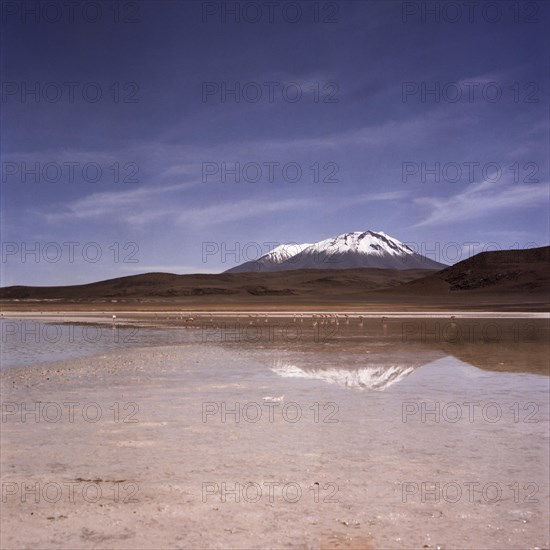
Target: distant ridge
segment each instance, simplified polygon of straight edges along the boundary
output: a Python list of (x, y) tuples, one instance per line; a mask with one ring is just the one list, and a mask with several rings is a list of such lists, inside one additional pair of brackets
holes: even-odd
[(455, 307), (504, 307), (525, 310), (548, 311), (550, 307), (550, 246), (533, 249), (484, 252), (440, 271), (421, 269), (402, 270), (373, 268), (322, 270), (316, 269), (273, 272), (175, 275), (166, 273), (151, 273), (122, 277), (83, 285), (48, 287), (15, 286), (0, 288), (0, 299), (10, 301), (10, 307), (17, 307), (17, 301), (29, 303), (36, 302), (38, 307), (51, 302), (52, 308), (57, 308), (56, 302), (102, 304), (127, 302), (126, 306), (158, 302), (175, 308), (190, 305), (200, 307), (220, 306), (245, 307), (263, 303), (275, 306), (292, 307), (309, 304), (317, 307), (321, 304), (355, 308), (373, 305), (389, 310), (395, 307), (440, 307), (445, 304)]
[(419, 270), (353, 269), (355, 270), (297, 270), (290, 273), (245, 273), (199, 274), (179, 275), (167, 273), (147, 273), (116, 278), (82, 285), (41, 287), (23, 286), (13, 286), (0, 288), (0, 299), (23, 300), (57, 300), (84, 301), (141, 300), (167, 299), (196, 300), (236, 301), (266, 297), (316, 297), (331, 296), (335, 293), (346, 295), (352, 295), (395, 286), (424, 276), (431, 271)]
[(482, 252), (445, 269), (399, 287), (398, 292), (443, 292), (478, 291), (506, 293), (516, 292), (529, 293), (546, 293), (550, 299), (550, 246), (521, 250), (507, 250)]

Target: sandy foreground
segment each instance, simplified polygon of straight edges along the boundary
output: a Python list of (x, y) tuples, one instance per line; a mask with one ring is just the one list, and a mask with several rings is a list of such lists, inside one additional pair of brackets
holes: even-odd
[[(450, 342), (448, 331), (438, 341), (416, 325), (407, 326), (404, 340), (403, 321), (376, 319), (347, 322), (319, 318), (317, 327), (303, 328), (300, 340), (235, 338), (235, 329), (224, 324), (228, 320), (212, 316), (199, 322), (171, 318), (186, 327), (179, 345), (135, 346), (60, 362), (5, 369), (0, 373), (2, 385), (1, 462), (2, 496), (1, 548), (236, 548), (549, 548), (548, 319), (508, 319), (490, 320), (501, 329), (501, 340), (485, 342), (494, 332), (476, 332), (478, 338)], [(243, 329), (265, 321), (248, 316), (238, 321)]]

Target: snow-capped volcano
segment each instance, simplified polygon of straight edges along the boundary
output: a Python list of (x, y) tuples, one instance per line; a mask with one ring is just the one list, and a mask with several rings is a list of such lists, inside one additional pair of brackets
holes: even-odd
[(258, 259), (255, 263), (268, 265), (273, 264), (280, 264), (295, 256), (313, 244), (310, 243), (306, 243), (302, 244), (282, 244), (278, 246), (265, 255)]
[(370, 231), (347, 233), (311, 244), (282, 244), (256, 260), (250, 261), (230, 269), (226, 273), (269, 271), (279, 271), (303, 269), (341, 269), (360, 268), (409, 269), (442, 269), (448, 266), (429, 259), (417, 253), (404, 243), (380, 231), (375, 232)]

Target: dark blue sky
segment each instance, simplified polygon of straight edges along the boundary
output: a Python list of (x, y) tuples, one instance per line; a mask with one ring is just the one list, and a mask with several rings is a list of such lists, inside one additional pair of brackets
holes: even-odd
[[(349, 231), (381, 230), (448, 264), (485, 249), (548, 245), (549, 228), (549, 110), (550, 2), (368, 2), (202, 2), (198, 1), (82, 2), (70, 13), (64, 1), (39, 3), (33, 2), (2, 2), (1, 70), (2, 236), (2, 285), (79, 283), (147, 271), (218, 272), (268, 251), (275, 243), (312, 242)], [(240, 182), (231, 170), (239, 162)]]

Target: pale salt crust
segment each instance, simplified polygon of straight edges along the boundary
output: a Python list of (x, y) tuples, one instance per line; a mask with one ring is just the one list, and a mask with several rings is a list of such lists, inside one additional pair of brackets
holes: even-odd
[[(105, 417), (96, 422), (85, 421), (77, 406), (73, 423), (65, 415), (55, 424), (10, 416), (2, 425), (2, 483), (53, 484), (76, 483), (74, 502), (68, 502), (66, 491), (59, 502), (9, 497), (2, 511), (2, 548), (237, 548), (437, 548), (548, 548), (548, 437), (547, 376), (486, 372), (439, 353), (414, 354), (407, 375), (380, 389), (350, 387), (323, 379), (323, 370), (344, 379), (367, 381), (353, 376), (361, 367), (362, 355), (346, 354), (346, 349), (307, 353), (278, 350), (191, 344), (180, 346), (129, 350), (55, 364), (12, 369), (1, 374), (3, 403), (67, 402), (98, 403)], [(538, 423), (514, 422), (509, 410), (501, 422), (422, 423), (417, 417), (403, 423), (402, 403), (417, 400), (461, 403), (465, 401), (539, 402)], [(425, 481), (499, 483), (505, 491), (499, 503), (489, 504), (480, 497), (469, 503), (467, 491), (457, 503), (424, 501), (416, 494), (403, 503), (403, 484)], [(235, 501), (230, 493), (224, 503), (218, 494), (203, 495), (204, 483), (225, 484), (229, 488), (253, 482), (265, 490), (258, 502)], [(220, 413), (203, 418), (204, 403), (233, 410), (255, 403), (265, 411), (258, 422), (234, 421), (230, 413), (222, 423)], [(270, 482), (302, 489), (298, 502), (288, 502), (277, 489), (271, 503), (267, 491)], [(278, 414), (287, 403), (298, 403), (304, 416), (295, 423)], [(79, 491), (86, 484), (101, 487), (102, 497), (97, 503), (84, 500)], [(537, 504), (523, 503), (526, 483), (538, 485)], [(127, 403), (137, 403), (136, 423), (122, 421)], [(311, 377), (281, 376), (284, 364)], [(522, 488), (519, 503), (506, 485), (518, 481)], [(137, 485), (136, 502), (122, 502)], [(336, 486), (338, 502), (324, 502)], [(122, 416), (115, 422), (113, 404), (119, 403)], [(263, 402), (265, 397), (284, 397), (280, 402)], [(118, 485), (120, 499), (114, 503), (114, 487)], [(276, 412), (271, 423), (267, 414), (271, 407)]]

